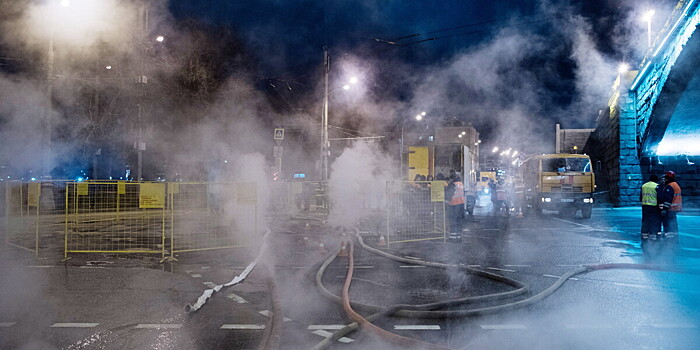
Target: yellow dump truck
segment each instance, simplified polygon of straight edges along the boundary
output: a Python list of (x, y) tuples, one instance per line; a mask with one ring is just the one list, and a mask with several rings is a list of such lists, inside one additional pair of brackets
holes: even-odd
[(477, 178), (477, 192), (481, 194), (489, 194), (490, 189), (489, 184), (491, 180), (496, 181), (496, 171), (479, 171)]
[(523, 215), (542, 214), (542, 210), (555, 211), (564, 216), (574, 216), (580, 210), (583, 218), (590, 218), (592, 211), (595, 182), (591, 161), (587, 155), (577, 154), (545, 154), (528, 157), (519, 168), (519, 177), (522, 182), (521, 204)]

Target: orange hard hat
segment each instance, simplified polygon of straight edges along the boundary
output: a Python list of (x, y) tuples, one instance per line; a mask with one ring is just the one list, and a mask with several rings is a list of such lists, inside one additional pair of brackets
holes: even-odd
[(665, 177), (669, 178), (670, 179), (675, 179), (676, 175), (677, 174), (673, 171), (668, 171), (665, 173)]

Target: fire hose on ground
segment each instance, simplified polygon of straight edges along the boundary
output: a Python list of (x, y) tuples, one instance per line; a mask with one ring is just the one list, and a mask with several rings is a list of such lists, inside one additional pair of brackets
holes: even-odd
[[(339, 252), (332, 254), (325, 260), (316, 273), (316, 285), (323, 296), (332, 301), (342, 304), (345, 311), (354, 322), (337, 331), (312, 348), (314, 350), (324, 349), (349, 333), (361, 327), (370, 331), (386, 340), (398, 345), (411, 347), (420, 346), (430, 349), (448, 349), (440, 345), (430, 344), (395, 334), (375, 326), (370, 322), (385, 316), (392, 316), (412, 318), (452, 319), (477, 316), (512, 310), (529, 306), (542, 300), (556, 291), (569, 279), (577, 275), (595, 271), (611, 269), (637, 269), (684, 273), (699, 273), (694, 271), (647, 264), (621, 263), (614, 263), (582, 266), (563, 275), (546, 289), (525, 299), (509, 303), (476, 309), (458, 310), (436, 310), (445, 307), (510, 298), (527, 293), (527, 287), (521, 282), (499, 275), (461, 265), (456, 265), (424, 261), (399, 257), (369, 246), (365, 244), (358, 231), (356, 231), (358, 241), (362, 247), (373, 253), (396, 261), (416, 265), (443, 268), (459, 268), (473, 274), (508, 284), (517, 288), (513, 291), (450, 300), (428, 304), (414, 305), (399, 304), (386, 308), (349, 301), (349, 290), (354, 268), (354, 246), (352, 240), (348, 238), (349, 254), (348, 272), (343, 286), (342, 297), (337, 296), (326, 289), (322, 282), (322, 278), (326, 269), (338, 255)], [(365, 318), (358, 314), (354, 309), (372, 314)]]

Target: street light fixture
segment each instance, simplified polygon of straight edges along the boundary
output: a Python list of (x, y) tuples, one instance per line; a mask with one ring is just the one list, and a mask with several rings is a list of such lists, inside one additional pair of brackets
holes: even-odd
[(156, 37), (156, 41), (161, 42), (165, 41), (164, 40), (164, 36), (160, 35)]
[(629, 71), (630, 67), (629, 64), (625, 63), (621, 63), (618, 68), (618, 73), (623, 74)]

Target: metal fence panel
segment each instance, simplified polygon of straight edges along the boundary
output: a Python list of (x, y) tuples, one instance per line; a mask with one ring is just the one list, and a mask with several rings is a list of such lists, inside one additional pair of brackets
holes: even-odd
[(67, 184), (65, 195), (65, 254), (72, 252), (146, 253), (164, 253), (164, 245), (166, 221), (165, 183), (138, 183), (117, 181), (113, 182), (100, 181), (102, 182), (76, 182)]
[(286, 209), (289, 214), (294, 215), (309, 213), (329, 213), (329, 208), (327, 194), (327, 183), (322, 181), (293, 181), (287, 183), (286, 189), (287, 197)]
[(242, 236), (257, 232), (257, 189), (255, 183), (169, 183), (168, 190), (171, 202), (170, 211), (170, 220), (172, 224), (170, 237), (171, 255), (177, 252), (195, 251), (228, 248), (239, 246), (243, 243)]
[(387, 244), (393, 243), (437, 239), (446, 239), (446, 210), (444, 198), (439, 195), (444, 193), (443, 182), (421, 182), (389, 181), (387, 185), (387, 192), (386, 196), (387, 206)]

